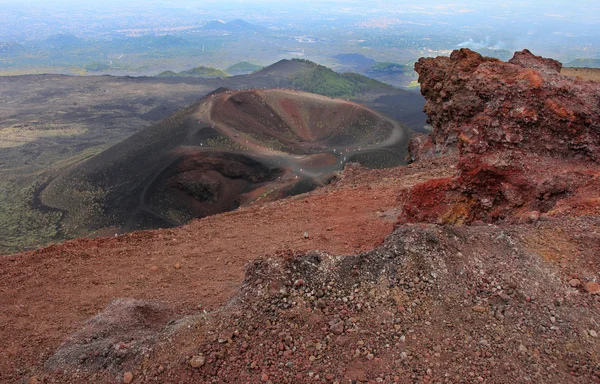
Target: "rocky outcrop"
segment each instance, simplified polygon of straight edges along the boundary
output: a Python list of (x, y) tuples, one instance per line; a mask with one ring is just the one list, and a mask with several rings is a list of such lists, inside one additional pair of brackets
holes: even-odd
[(508, 63), (485, 57), (467, 49), (453, 51), (450, 57), (422, 58), (415, 65), (421, 85), (421, 90), (426, 99), (425, 111), (433, 128), (430, 135), (414, 137), (409, 146), (411, 161), (454, 153), (458, 156), (457, 172), (454, 178), (435, 180), (415, 187), (405, 198), (404, 212), (400, 221), (460, 222), (511, 220), (537, 220), (540, 216), (557, 215), (566, 213), (583, 214), (598, 211), (598, 204), (593, 197), (598, 187), (600, 151), (600, 83), (575, 79), (560, 74), (561, 64), (555, 60), (538, 57), (526, 50), (516, 53)]
[(453, 51), (450, 57), (422, 58), (414, 65), (418, 73), (422, 93), (426, 99), (425, 110), (434, 129), (427, 139), (416, 139), (410, 147), (412, 160), (458, 150), (463, 154), (470, 153), (481, 154), (492, 151), (511, 149), (519, 149), (527, 152), (555, 156), (587, 158), (597, 161), (600, 147), (600, 83), (575, 80), (559, 73), (562, 64), (554, 60), (539, 57), (526, 50), (516, 53), (508, 63), (495, 59), (487, 58), (467, 49)]
[(88, 321), (59, 348), (44, 365), (50, 371), (71, 369), (100, 370), (117, 373), (125, 361), (136, 361), (140, 359), (148, 348), (155, 340), (157, 333), (165, 327), (173, 315), (173, 311), (163, 303), (125, 298), (121, 298), (113, 301), (100, 313)]

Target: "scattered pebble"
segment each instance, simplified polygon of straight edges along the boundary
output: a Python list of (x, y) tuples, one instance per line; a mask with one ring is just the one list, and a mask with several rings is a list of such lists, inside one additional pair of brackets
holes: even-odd
[(483, 306), (476, 305), (476, 306), (471, 307), (472, 311), (479, 313), (486, 313), (488, 312), (488, 308)]
[(124, 384), (128, 384), (132, 383), (133, 379), (133, 374), (130, 372), (125, 372), (123, 376), (123, 382)]
[(597, 283), (592, 281), (587, 283), (586, 283), (584, 287), (585, 291), (591, 294), (599, 294), (600, 292), (600, 285)]
[(197, 368), (203, 367), (206, 361), (205, 357), (201, 355), (195, 355), (197, 356), (193, 356), (189, 361), (189, 365), (193, 368)]

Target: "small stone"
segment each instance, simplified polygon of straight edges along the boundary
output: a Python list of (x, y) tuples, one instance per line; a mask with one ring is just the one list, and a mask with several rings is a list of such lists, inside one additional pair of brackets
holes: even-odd
[(592, 329), (588, 330), (589, 335), (594, 338), (596, 338), (598, 335), (596, 331), (594, 330), (590, 330)]
[(174, 265), (175, 270), (176, 269), (180, 269), (181, 268), (181, 264), (177, 263), (175, 264)]
[(400, 359), (404, 361), (405, 360), (407, 360), (408, 356), (406, 352), (401, 352), (400, 355)]
[(488, 308), (483, 306), (476, 305), (476, 306), (471, 307), (472, 311), (479, 313), (484, 313), (488, 312)]
[(269, 376), (265, 373), (263, 373), (261, 377), (261, 381), (263, 382), (267, 382), (269, 380)]
[(330, 330), (333, 334), (338, 335), (342, 334), (344, 331), (344, 325), (343, 321), (339, 321), (335, 323), (330, 325)]
[(303, 238), (305, 239), (309, 239), (309, 234), (308, 232), (304, 232), (303, 234)]
[(504, 293), (500, 293), (502, 294), (499, 294), (499, 297), (506, 303), (510, 302), (511, 298), (510, 296)]
[(38, 378), (36, 377), (38, 376), (34, 376), (29, 379), (28, 384), (39, 384), (40, 382)]
[(584, 287), (585, 291), (591, 294), (599, 294), (600, 292), (600, 285), (597, 283), (592, 281), (587, 283), (586, 283)]
[(320, 351), (322, 348), (322, 344), (320, 343), (316, 343), (315, 345), (315, 349), (318, 351)]
[(374, 359), (374, 355), (371, 353), (370, 352), (367, 356), (368, 361), (369, 360), (373, 360)]
[(526, 353), (528, 352), (528, 348), (522, 344), (520, 344), (518, 348), (518, 350), (522, 353)]
[(304, 285), (305, 283), (305, 281), (301, 279), (299, 279), (295, 281), (294, 284), (295, 287), (300, 287)]
[(159, 269), (159, 267), (155, 265), (150, 268), (152, 271), (158, 271)]
[(574, 288), (576, 288), (580, 286), (581, 284), (580, 280), (576, 279), (572, 279), (569, 281), (569, 285)]
[(189, 365), (193, 368), (198, 368), (203, 367), (206, 361), (205, 357), (201, 355), (195, 355), (197, 356), (193, 356), (189, 361)]
[(123, 382), (124, 384), (128, 384), (132, 383), (133, 379), (133, 374), (130, 372), (126, 372), (123, 376)]

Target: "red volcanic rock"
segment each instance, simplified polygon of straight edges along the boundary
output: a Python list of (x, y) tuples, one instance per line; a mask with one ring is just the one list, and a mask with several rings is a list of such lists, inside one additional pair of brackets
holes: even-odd
[(431, 180), (412, 189), (405, 200), (400, 222), (468, 223), (476, 220), (489, 221), (506, 220), (524, 222), (534, 222), (548, 215), (596, 213), (600, 208), (597, 195), (599, 185), (600, 135), (600, 83), (574, 79), (560, 74), (561, 64), (555, 60), (538, 57), (526, 50), (516, 53), (508, 63), (485, 57), (467, 49), (452, 52), (450, 57), (422, 58), (415, 65), (426, 101), (425, 110), (433, 127), (431, 134), (413, 137), (409, 145), (409, 162), (451, 153), (458, 154), (457, 174), (451, 178)]
[(529, 50), (525, 49), (520, 52), (515, 52), (514, 57), (507, 62), (513, 64), (526, 68), (531, 68), (543, 73), (547, 72), (551, 72), (560, 73), (563, 64), (556, 60), (548, 58), (544, 58), (537, 56), (533, 55)]
[(600, 293), (600, 286), (598, 283), (594, 282), (587, 282), (584, 287), (585, 291), (592, 294), (596, 294)]
[(421, 85), (421, 91), (427, 100), (425, 108), (434, 131), (425, 139), (416, 139), (410, 147), (412, 160), (460, 149), (462, 153), (481, 153), (509, 149), (518, 149), (547, 155), (598, 159), (600, 144), (600, 83), (575, 80), (559, 73), (561, 64), (554, 60), (535, 56), (526, 50), (518, 53), (507, 63), (491, 58), (487, 58), (467, 49), (452, 52), (451, 57), (421, 58), (415, 65)]

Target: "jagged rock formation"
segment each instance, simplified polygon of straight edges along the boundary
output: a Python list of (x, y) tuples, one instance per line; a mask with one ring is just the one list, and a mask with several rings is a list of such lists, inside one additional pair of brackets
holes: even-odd
[(411, 156), (413, 160), (438, 154), (458, 148), (463, 154), (470, 153), (480, 154), (496, 150), (515, 149), (546, 155), (598, 159), (600, 140), (600, 123), (596, 117), (600, 115), (600, 84), (595, 82), (579, 81), (560, 74), (561, 64), (554, 60), (535, 56), (528, 51), (518, 52), (507, 64), (497, 59), (487, 58), (467, 49), (452, 52), (451, 57), (422, 58), (415, 65), (422, 91), (427, 100), (425, 108), (434, 132), (423, 140), (421, 145), (412, 144)]
[[(555, 60), (538, 57), (525, 50), (517, 53), (508, 63), (485, 57), (467, 49), (452, 52), (450, 57), (422, 58), (415, 65), (426, 101), (425, 110), (433, 127), (431, 135), (415, 137), (409, 145), (410, 160), (414, 161), (425, 158), (453, 153), (458, 156), (457, 175), (453, 178), (419, 186), (411, 195), (406, 206), (404, 220), (410, 221), (459, 222), (508, 220), (532, 217), (551, 212), (555, 214), (573, 210), (584, 213), (597, 208), (597, 203), (589, 200), (588, 194), (598, 187), (597, 167), (600, 151), (600, 83), (575, 79), (559, 74), (561, 64)], [(574, 196), (579, 196), (584, 201), (574, 201)], [(423, 200), (425, 194), (430, 201)]]

